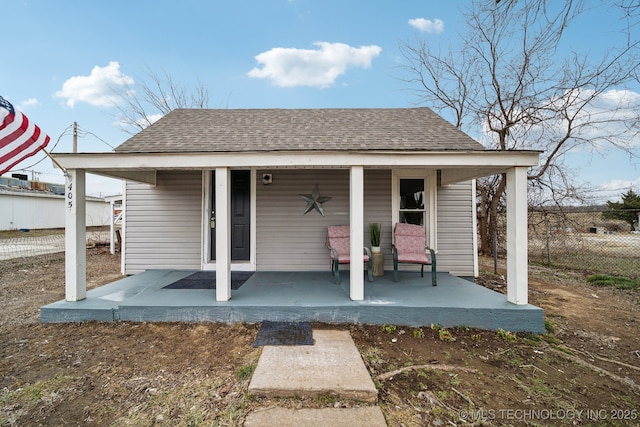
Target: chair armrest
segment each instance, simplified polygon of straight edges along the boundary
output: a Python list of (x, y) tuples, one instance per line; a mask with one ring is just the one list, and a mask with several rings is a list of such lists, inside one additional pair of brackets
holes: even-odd
[(394, 260), (397, 260), (398, 256), (398, 252), (396, 247), (394, 246), (396, 245), (392, 245), (391, 247), (392, 251), (392, 255)]
[(372, 259), (372, 255), (370, 250), (367, 246), (363, 247), (363, 253), (369, 257), (369, 259)]
[(339, 256), (337, 250), (329, 246), (326, 247), (330, 250), (331, 256), (334, 260), (338, 260), (339, 258)]
[(434, 266), (435, 265), (436, 259), (436, 251), (428, 247), (426, 249), (430, 252), (431, 262)]
[(337, 250), (331, 247), (329, 242), (328, 239), (325, 243), (327, 250), (328, 248), (330, 252), (332, 257), (337, 260), (338, 258), (338, 254)]

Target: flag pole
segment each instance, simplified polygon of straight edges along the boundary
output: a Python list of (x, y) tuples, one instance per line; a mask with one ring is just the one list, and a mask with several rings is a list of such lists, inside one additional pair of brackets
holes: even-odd
[(62, 170), (64, 175), (67, 176), (68, 176), (67, 170), (57, 161), (52, 157), (52, 156), (46, 149), (42, 148), (42, 150), (52, 161), (58, 168)]

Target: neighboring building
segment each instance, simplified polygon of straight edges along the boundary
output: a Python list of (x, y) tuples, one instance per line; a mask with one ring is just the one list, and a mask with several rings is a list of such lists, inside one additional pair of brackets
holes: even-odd
[[(351, 225), (351, 248), (368, 245), (367, 227), (370, 222), (383, 223), (382, 249), (389, 254), (393, 224), (399, 221), (424, 223), (430, 247), (437, 249), (438, 270), (461, 276), (477, 276), (477, 253), (475, 215), (475, 178), (501, 173), (507, 174), (508, 302), (527, 305), (527, 168), (538, 163), (539, 152), (522, 150), (490, 151), (427, 108), (405, 109), (353, 109), (175, 110), (109, 153), (56, 154), (56, 159), (68, 170), (72, 190), (66, 196), (72, 203), (66, 214), (77, 223), (69, 222), (67, 239), (82, 241), (83, 225), (79, 213), (83, 206), (85, 171), (128, 180), (125, 188), (122, 259), (124, 273), (133, 274), (150, 269), (177, 269), (216, 270), (216, 300), (225, 301), (231, 297), (230, 271), (327, 271), (329, 262), (325, 244), (327, 225)], [(68, 265), (80, 266), (67, 275), (67, 301), (83, 300), (86, 290), (82, 249), (67, 244)], [(362, 259), (351, 257), (350, 299), (363, 300)], [(314, 211), (303, 215), (307, 203), (299, 196), (311, 194), (317, 185), (320, 195), (332, 198), (324, 204), (324, 217)]]
[[(31, 181), (13, 178), (0, 177), (0, 230), (65, 228), (65, 207), (64, 185), (53, 184), (35, 181)], [(104, 199), (93, 197), (86, 197), (86, 226), (102, 226), (110, 224), (110, 203)]]

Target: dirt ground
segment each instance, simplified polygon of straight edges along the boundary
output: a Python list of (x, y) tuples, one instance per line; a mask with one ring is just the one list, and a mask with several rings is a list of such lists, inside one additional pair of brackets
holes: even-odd
[[(455, 328), (445, 330), (437, 325), (409, 328), (391, 324), (385, 326), (316, 324), (315, 328), (349, 329), (379, 389), (379, 403), (390, 426), (495, 425), (640, 425), (640, 292), (594, 287), (580, 274), (532, 266), (530, 284), (530, 302), (544, 308), (548, 333), (543, 335)], [(78, 425), (95, 426), (180, 426), (241, 425), (250, 410), (275, 405), (286, 407), (352, 407), (360, 403), (338, 400), (332, 396), (310, 399), (264, 399), (249, 395), (246, 388), (261, 351), (251, 346), (259, 325), (247, 324), (107, 323), (39, 324), (39, 306), (64, 298), (64, 261), (61, 255), (47, 257), (45, 262), (30, 258), (0, 262), (0, 426)], [(119, 258), (101, 247), (88, 251), (88, 281), (91, 288), (119, 278)], [(483, 272), (481, 280), (487, 286), (503, 292), (505, 286), (500, 276)]]

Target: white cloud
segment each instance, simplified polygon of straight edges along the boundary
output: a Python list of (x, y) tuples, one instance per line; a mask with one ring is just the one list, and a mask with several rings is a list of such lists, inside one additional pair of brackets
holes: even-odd
[(633, 180), (623, 180), (617, 179), (599, 185), (595, 192), (596, 197), (595, 198), (598, 203), (606, 204), (606, 201), (621, 202), (622, 198), (621, 196), (630, 190), (634, 190), (634, 192), (638, 193), (640, 188), (640, 178)]
[[(602, 93), (591, 100), (577, 116), (573, 127), (581, 126), (580, 136), (589, 141), (600, 150), (610, 148), (612, 143), (620, 147), (635, 148), (640, 147), (640, 129), (637, 124), (640, 117), (640, 93), (628, 90), (612, 90)], [(589, 99), (594, 93), (590, 90), (584, 90), (578, 95), (583, 99)]]
[(151, 114), (146, 116), (146, 119), (142, 118), (135, 120), (131, 120), (124, 117), (120, 117), (120, 118), (112, 123), (116, 126), (126, 131), (134, 129), (136, 134), (140, 129), (144, 129), (157, 121), (163, 117), (163, 115), (158, 113), (159, 114)]
[(91, 105), (98, 106), (110, 106), (117, 102), (119, 98), (116, 93), (117, 89), (131, 85), (135, 82), (133, 79), (120, 71), (120, 63), (113, 61), (104, 67), (95, 66), (92, 70), (90, 76), (74, 76), (65, 81), (61, 89), (55, 93), (55, 97), (67, 99), (66, 103), (70, 107), (74, 107), (75, 103), (80, 102), (85, 102)]
[(20, 107), (22, 108), (41, 105), (41, 103), (35, 98), (30, 98), (26, 100), (25, 100), (20, 103)]
[(444, 21), (440, 19), (436, 19), (432, 20), (421, 18), (417, 18), (415, 19), (410, 19), (407, 23), (411, 26), (422, 32), (433, 33), (439, 34), (444, 32)]
[(281, 87), (307, 86), (324, 88), (332, 85), (339, 76), (345, 73), (347, 68), (352, 67), (368, 68), (375, 57), (379, 56), (382, 49), (378, 46), (361, 46), (357, 48), (341, 43), (316, 42), (317, 50), (289, 48), (274, 48), (259, 54), (255, 58), (262, 68), (257, 67), (248, 72), (249, 77), (260, 78), (267, 78), (275, 85)]
[(611, 90), (603, 93), (596, 100), (602, 108), (633, 108), (640, 105), (640, 93), (629, 90), (623, 89), (621, 90)]

